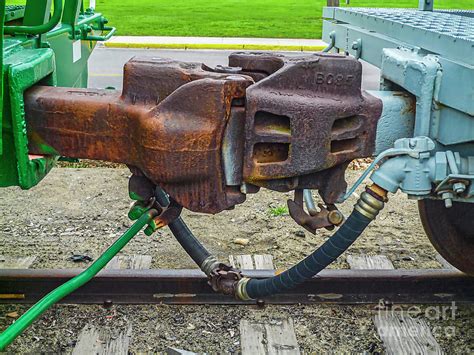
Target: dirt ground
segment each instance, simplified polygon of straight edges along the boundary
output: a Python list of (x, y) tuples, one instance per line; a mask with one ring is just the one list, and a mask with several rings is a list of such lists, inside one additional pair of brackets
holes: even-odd
[[(15, 352), (71, 352), (80, 331), (87, 324), (104, 325), (112, 335), (132, 326), (132, 334), (130, 348), (131, 352), (150, 351), (162, 351), (170, 346), (198, 352), (216, 353), (239, 352), (239, 323), (241, 318), (277, 320), (286, 317), (293, 317), (298, 342), (305, 353), (326, 352), (384, 352), (371, 320), (375, 311), (373, 306), (335, 306), (331, 305), (291, 306), (268, 306), (263, 309), (240, 306), (115, 306), (111, 309), (94, 306), (61, 305), (52, 308), (8, 349)], [(127, 194), (128, 169), (96, 169), (56, 168), (36, 187), (25, 192), (17, 188), (2, 189), (0, 199), (0, 255), (11, 256), (37, 255), (33, 268), (62, 268), (85, 267), (87, 263), (77, 264), (67, 259), (73, 254), (85, 254), (95, 258), (130, 225), (127, 215), (130, 201)], [(314, 236), (297, 226), (287, 214), (273, 216), (271, 210), (284, 205), (289, 195), (262, 190), (258, 195), (250, 195), (244, 204), (214, 216), (184, 212), (184, 218), (195, 233), (213, 253), (224, 260), (231, 254), (273, 254), (276, 268), (284, 268), (292, 265), (327, 239), (331, 232), (321, 231)], [(435, 258), (436, 254), (425, 235), (417, 216), (416, 203), (398, 194), (392, 197), (382, 213), (348, 252), (354, 254), (386, 254), (397, 268), (441, 268)], [(122, 250), (123, 255), (146, 254), (153, 256), (152, 268), (188, 268), (195, 267), (192, 261), (181, 249), (168, 230), (164, 229), (149, 237), (141, 233)], [(474, 306), (459, 306), (454, 319), (427, 319), (437, 340), (447, 353), (468, 353), (474, 351)], [(6, 315), (13, 311), (24, 312), (25, 306), (1, 305), (0, 310), (0, 330), (14, 320)], [(355, 201), (354, 197), (342, 205), (341, 209), (347, 216)], [(348, 268), (345, 258), (341, 257), (331, 268)], [(348, 171), (348, 183), (354, 182), (361, 171)], [(249, 244), (244, 246), (233, 243), (236, 238), (249, 238)]]

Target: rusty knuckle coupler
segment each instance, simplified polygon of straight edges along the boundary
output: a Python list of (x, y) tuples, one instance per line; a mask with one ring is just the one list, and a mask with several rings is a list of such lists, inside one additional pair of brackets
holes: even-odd
[[(356, 59), (345, 55), (321, 53), (288, 57), (283, 54), (240, 52), (230, 54), (228, 66), (212, 68), (199, 63), (189, 63), (160, 58), (133, 58), (124, 65), (123, 90), (77, 89), (37, 85), (25, 92), (25, 112), (30, 154), (48, 154), (52, 151), (67, 157), (110, 161), (128, 165), (136, 175), (130, 183), (137, 196), (145, 197), (152, 194), (151, 186), (159, 186), (182, 207), (195, 212), (215, 214), (244, 202), (247, 194), (257, 192), (261, 187), (282, 192), (307, 189), (318, 190), (326, 206), (333, 205), (346, 188), (344, 172), (351, 160), (371, 156), (374, 149), (377, 123), (382, 111), (382, 101), (361, 89), (362, 67)], [(309, 218), (294, 208), (291, 214), (312, 232), (319, 228), (331, 228), (341, 222), (341, 216), (334, 212), (325, 211)], [(158, 223), (167, 224), (169, 216)]]
[[(160, 212), (145, 234), (167, 225), (185, 250), (207, 275), (209, 283), (215, 291), (245, 299), (250, 298), (245, 289), (256, 281), (242, 276), (240, 271), (217, 261), (195, 237), (179, 216), (183, 208), (200, 213), (216, 214), (244, 202), (247, 194), (259, 192), (260, 187), (281, 192), (295, 191), (295, 199), (288, 201), (289, 214), (299, 224), (313, 234), (320, 228), (332, 229), (342, 224), (345, 218), (334, 205), (347, 187), (344, 174), (351, 160), (371, 156), (374, 150), (377, 124), (382, 112), (382, 100), (361, 89), (362, 65), (356, 59), (346, 55), (321, 53), (288, 57), (282, 54), (238, 52), (230, 55), (228, 66), (212, 68), (199, 63), (188, 63), (160, 58), (133, 58), (124, 65), (123, 90), (75, 89), (37, 85), (25, 92), (25, 112), (30, 154), (49, 154), (52, 150), (63, 156), (123, 163), (129, 166), (133, 174), (129, 184), (130, 197), (136, 202), (129, 215), (134, 218), (154, 207)], [(374, 188), (362, 194), (356, 209), (373, 220), (383, 205), (383, 199), (377, 197), (378, 190)], [(303, 190), (317, 190), (323, 203), (318, 208), (304, 210)]]

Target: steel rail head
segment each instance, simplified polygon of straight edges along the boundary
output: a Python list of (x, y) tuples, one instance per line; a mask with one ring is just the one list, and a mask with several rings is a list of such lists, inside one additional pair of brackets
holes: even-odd
[[(393, 303), (412, 304), (449, 304), (454, 301), (458, 303), (474, 303), (474, 277), (456, 270), (440, 269), (357, 270), (343, 269), (327, 269), (320, 272), (317, 277), (312, 278), (295, 289), (287, 290), (283, 294), (265, 297), (261, 300), (266, 304), (317, 304), (321, 303), (344, 304), (377, 304), (383, 300), (387, 304)], [(256, 301), (246, 301), (216, 293), (208, 284), (208, 279), (204, 273), (197, 269), (104, 270), (95, 277), (90, 282), (61, 301), (61, 303), (94, 304), (102, 304), (107, 300), (115, 304), (231, 304), (254, 305)], [(0, 294), (6, 296), (0, 298), (0, 303), (17, 303), (30, 304), (35, 302), (57, 286), (79, 274), (83, 270), (73, 269), (0, 269)], [(259, 279), (275, 276), (275, 270), (244, 270), (244, 277)]]

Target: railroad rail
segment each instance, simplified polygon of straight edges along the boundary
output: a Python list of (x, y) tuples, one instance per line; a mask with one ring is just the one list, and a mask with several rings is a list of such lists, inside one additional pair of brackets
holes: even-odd
[[(114, 304), (172, 304), (179, 305), (202, 304), (242, 305), (335, 303), (340, 304), (407, 303), (411, 304), (434, 303), (474, 303), (474, 278), (455, 270), (437, 269), (409, 270), (324, 270), (317, 276), (295, 289), (257, 301), (243, 301), (214, 292), (208, 284), (207, 277), (198, 269), (150, 269), (148, 270), (103, 270), (87, 284), (62, 300), (61, 303), (74, 304), (102, 304), (106, 306)], [(0, 273), (0, 303), (23, 303), (28, 304), (36, 302), (49, 292), (82, 271), (78, 269), (2, 269)], [(275, 270), (245, 270), (243, 274), (257, 278), (266, 278), (275, 274)]]

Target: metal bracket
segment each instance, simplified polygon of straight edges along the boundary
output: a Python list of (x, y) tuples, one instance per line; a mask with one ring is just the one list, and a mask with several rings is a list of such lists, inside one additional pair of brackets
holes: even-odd
[(356, 51), (355, 57), (356, 59), (360, 59), (362, 54), (362, 39), (358, 38), (360, 39), (358, 39), (352, 43), (352, 47), (351, 48)]
[(419, 0), (419, 5), (418, 9), (422, 11), (433, 11), (434, 0)]
[(412, 51), (388, 48), (383, 50), (382, 57), (381, 75), (383, 79), (388, 80), (402, 87), (409, 92), (416, 96), (416, 110), (414, 136), (430, 136), (430, 128), (432, 120), (433, 108), (433, 99), (436, 93), (435, 90), (436, 86), (435, 83), (439, 75), (440, 65), (436, 56), (430, 55), (423, 56)]
[[(294, 200), (288, 200), (287, 202), (289, 213), (293, 220), (311, 233), (316, 234), (317, 229), (324, 228), (331, 230), (336, 226), (340, 225), (344, 221), (344, 217), (334, 204), (328, 204), (325, 206), (322, 204), (318, 204), (319, 211), (315, 208), (312, 198), (310, 190), (306, 190), (296, 189), (294, 196)], [(314, 205), (307, 209), (309, 213), (306, 213), (303, 208), (303, 200), (308, 201)]]
[(335, 31), (331, 31), (329, 35), (330, 41), (329, 45), (321, 51), (327, 53), (328, 52), (335, 47), (336, 39), (336, 33)]

